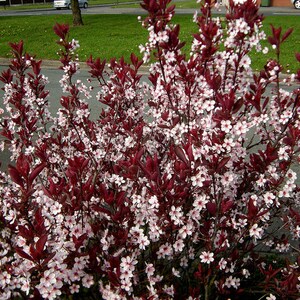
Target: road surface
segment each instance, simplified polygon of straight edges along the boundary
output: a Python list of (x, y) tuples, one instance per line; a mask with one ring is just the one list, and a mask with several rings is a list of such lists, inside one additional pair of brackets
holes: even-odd
[[(116, 7), (107, 5), (91, 6), (87, 9), (81, 9), (82, 15), (89, 14), (130, 14), (141, 15), (146, 14), (144, 10), (140, 8), (129, 8), (120, 6)], [(36, 15), (42, 15), (65, 14), (70, 14), (72, 13), (69, 9), (57, 10), (53, 8), (46, 9), (24, 10), (6, 10), (2, 7), (0, 7), (0, 16)], [(278, 15), (296, 15), (300, 16), (300, 11), (292, 7), (260, 7), (260, 11), (266, 16), (271, 15), (275, 16)], [(176, 9), (176, 14), (193, 14), (197, 9), (181, 9)], [(226, 11), (225, 7), (221, 7), (220, 9), (214, 9), (214, 13), (219, 14), (224, 14)]]

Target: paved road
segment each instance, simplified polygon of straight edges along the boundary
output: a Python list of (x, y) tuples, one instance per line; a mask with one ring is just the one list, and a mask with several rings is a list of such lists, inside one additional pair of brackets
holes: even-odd
[[(92, 6), (87, 9), (82, 9), (82, 15), (89, 14), (130, 14), (141, 15), (146, 14), (144, 10), (140, 8), (115, 7), (113, 6), (104, 5), (100, 6)], [(6, 16), (29, 15), (42, 15), (65, 14), (71, 14), (71, 11), (66, 9), (65, 10), (47, 9), (23, 10), (17, 10), (13, 11), (0, 8), (0, 16)], [(260, 7), (260, 11), (266, 16), (271, 15), (296, 15), (300, 16), (300, 10), (295, 9), (292, 7)], [(196, 9), (181, 9), (176, 9), (176, 14), (193, 14)], [(223, 6), (219, 9), (214, 9), (214, 13), (219, 14), (224, 14), (226, 10)]]
[[(47, 68), (43, 68), (42, 73), (48, 78), (49, 82), (45, 88), (50, 91), (48, 99), (50, 106), (50, 111), (54, 116), (60, 107), (61, 109), (60, 100), (61, 96), (64, 95), (60, 86), (59, 81), (61, 79), (63, 72), (57, 69), (57, 63), (50, 63)], [(96, 95), (99, 91), (98, 85), (95, 81), (88, 85), (95, 87), (92, 93), (92, 98), (88, 100), (92, 119), (95, 120), (97, 119), (100, 113), (103, 106), (96, 100)], [(6, 171), (7, 166), (10, 162), (9, 156), (10, 156), (8, 151), (0, 152), (0, 165), (0, 171)], [(80, 79), (83, 83), (87, 84), (87, 79), (89, 76), (86, 68), (84, 68), (75, 76), (74, 81)], [(4, 91), (0, 90), (0, 108), (3, 107), (3, 101)], [(4, 64), (2, 66), (0, 62), (0, 74), (9, 67)], [(0, 89), (5, 85), (0, 81)]]
[[(51, 92), (48, 99), (50, 104), (51, 110), (52, 113), (56, 113), (59, 107), (61, 107), (59, 100), (62, 95), (64, 95), (60, 86), (59, 82), (63, 74), (63, 70), (58, 70), (56, 63), (50, 65), (46, 68), (42, 68), (42, 73), (47, 77), (49, 82), (45, 88)], [(74, 83), (76, 80), (80, 80), (84, 83), (89, 86), (91, 85), (94, 88), (92, 92), (92, 97), (90, 101), (92, 117), (97, 118), (100, 112), (100, 103), (96, 99), (96, 95), (99, 91), (97, 82), (93, 81), (91, 84), (86, 81), (90, 77), (87, 68), (82, 68), (79, 73), (74, 76)], [(0, 92), (0, 107), (3, 107), (3, 103), (2, 101), (4, 93), (1, 89)], [(7, 69), (8, 67), (4, 65), (0, 65), (0, 75), (2, 71)], [(5, 85), (0, 81), (0, 89)]]

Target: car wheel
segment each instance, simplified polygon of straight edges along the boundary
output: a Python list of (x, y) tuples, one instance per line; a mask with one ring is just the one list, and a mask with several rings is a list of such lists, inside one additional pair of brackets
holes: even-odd
[(300, 9), (300, 0), (295, 0), (294, 2), (294, 6), (296, 9)]
[(55, 9), (60, 10), (62, 9), (59, 7)]
[(70, 11), (71, 7), (71, 4), (72, 3), (68, 4), (68, 8)]
[[(87, 9), (88, 7), (88, 3), (85, 2), (83, 6), (84, 9)], [(299, 1), (300, 1), (300, 0), (299, 0)]]

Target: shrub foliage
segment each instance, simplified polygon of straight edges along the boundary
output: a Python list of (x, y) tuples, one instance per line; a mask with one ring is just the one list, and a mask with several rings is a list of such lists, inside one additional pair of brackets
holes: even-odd
[[(298, 184), (300, 122), (299, 89), (287, 89), (293, 82), (299, 85), (300, 73), (282, 77), (283, 68), (280, 64), (280, 47), (293, 30), (282, 33), (280, 28), (272, 28), (272, 35), (268, 39), (277, 54), (277, 60), (268, 60), (263, 70), (255, 74), (251, 68), (250, 51), (264, 51), (259, 42), (266, 38), (262, 28), (262, 16), (253, 0), (232, 0), (224, 20), (212, 16), (210, 0), (201, 5), (201, 14), (193, 16), (200, 30), (195, 33), (190, 55), (186, 57), (180, 52), (184, 44), (179, 38), (180, 27), (171, 23), (176, 8), (167, 0), (144, 0), (142, 4), (149, 14), (141, 23), (149, 32), (149, 39), (140, 49), (144, 56), (142, 62), (132, 53), (130, 63), (120, 60), (107, 61), (91, 57), (87, 62), (92, 81), (97, 81), (99, 86), (98, 100), (104, 105), (96, 120), (91, 119), (89, 104), (91, 100), (89, 85), (73, 78), (80, 68), (76, 54), (79, 42), (69, 39), (69, 25), (56, 24), (54, 30), (59, 38), (62, 77), (60, 84), (64, 93), (60, 100), (61, 106), (55, 114), (50, 114), (47, 81), (41, 70), (41, 62), (23, 51), (23, 41), (11, 45), (13, 58), (7, 71), (2, 72), (0, 79), (4, 84), (4, 108), (1, 115), (1, 148), (10, 154), (10, 166), (0, 176), (0, 299), (72, 299), (76, 294), (85, 299), (222, 299), (248, 297), (259, 299), (296, 299), (300, 290), (299, 243), (300, 233), (299, 188)], [(138, 70), (150, 60), (148, 81), (144, 81)], [(274, 253), (273, 259), (268, 259), (267, 253)], [(300, 53), (295, 57), (300, 62)]]

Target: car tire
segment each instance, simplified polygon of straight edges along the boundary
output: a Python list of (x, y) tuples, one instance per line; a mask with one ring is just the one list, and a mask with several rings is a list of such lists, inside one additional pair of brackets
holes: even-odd
[(72, 3), (68, 4), (68, 8), (70, 11), (71, 7), (71, 4)]
[[(85, 2), (83, 6), (84, 9), (87, 9), (88, 7), (88, 3)], [(300, 0), (299, 0), (299, 1), (300, 1)]]
[(300, 9), (300, 0), (295, 0), (294, 2), (294, 6), (296, 9)]

